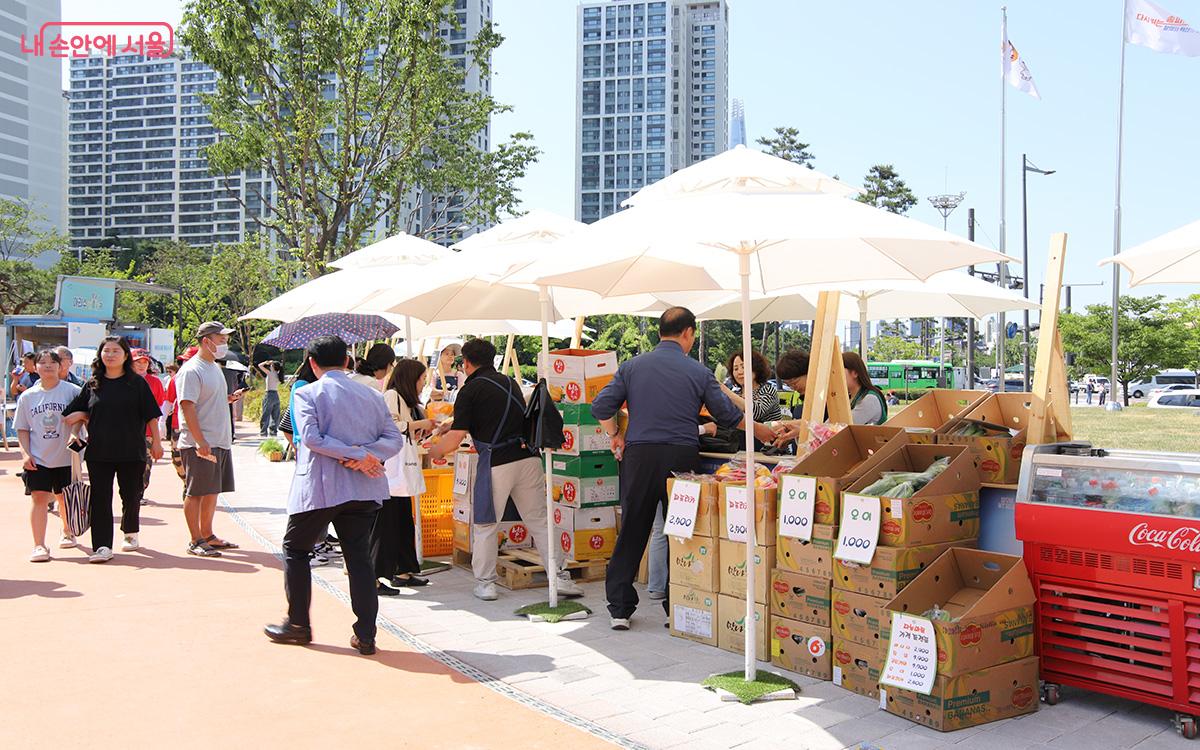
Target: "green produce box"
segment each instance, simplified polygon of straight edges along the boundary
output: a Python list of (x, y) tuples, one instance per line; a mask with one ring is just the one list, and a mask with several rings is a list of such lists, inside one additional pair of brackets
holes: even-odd
[(615, 457), (611, 453), (573, 457), (554, 454), (551, 458), (552, 492), (554, 500), (572, 508), (608, 506), (619, 504), (619, 469)]

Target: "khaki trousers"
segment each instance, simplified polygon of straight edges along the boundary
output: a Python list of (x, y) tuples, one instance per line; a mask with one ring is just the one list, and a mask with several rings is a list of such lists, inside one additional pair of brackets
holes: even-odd
[[(518, 461), (492, 468), (493, 505), (496, 519), (502, 519), (508, 498), (512, 498), (524, 524), (528, 529), (545, 568), (550, 569), (546, 563), (548, 550), (546, 503), (545, 468), (541, 460), (534, 456)], [(498, 550), (498, 524), (476, 524), (472, 527), (472, 567), (475, 578), (480, 582), (493, 582), (497, 579), (496, 566)]]

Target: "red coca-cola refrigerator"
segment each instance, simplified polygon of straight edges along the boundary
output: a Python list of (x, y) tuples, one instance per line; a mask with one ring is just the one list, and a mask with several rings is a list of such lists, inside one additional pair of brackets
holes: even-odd
[(1082, 443), (1029, 446), (1025, 451), (1016, 504), (1016, 531), (1037, 596), (1034, 621), (1045, 703), (1058, 703), (1061, 686), (1080, 687), (1175, 710), (1175, 727), (1184, 737), (1195, 739), (1200, 708), (1200, 455), (1104, 450)]

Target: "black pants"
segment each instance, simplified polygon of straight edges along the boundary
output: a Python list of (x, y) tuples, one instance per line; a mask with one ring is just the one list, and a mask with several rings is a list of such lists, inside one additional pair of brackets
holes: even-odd
[(291, 624), (308, 626), (312, 584), (309, 556), (316, 544), (325, 540), (328, 525), (332, 523), (341, 542), (344, 561), (348, 575), (352, 610), (358, 619), (352, 628), (360, 640), (373, 642), (375, 638), (378, 603), (369, 550), (369, 537), (380, 505), (373, 501), (352, 501), (332, 507), (290, 515), (283, 542), (285, 557), (285, 590), (288, 601), (288, 619)]
[(666, 481), (675, 471), (695, 471), (699, 465), (699, 452), (697, 446), (659, 445), (631, 445), (626, 447), (620, 469), (620, 489), (622, 525), (607, 571), (606, 588), (609, 612), (612, 617), (629, 618), (635, 611), (639, 600), (633, 585), (652, 530), (655, 513), (667, 509)]
[(376, 578), (390, 579), (397, 574), (415, 574), (420, 572), (415, 546), (415, 530), (412, 512), (412, 497), (393, 497), (384, 501), (376, 517), (370, 536), (370, 554)]
[(140, 504), (143, 494), (143, 474), (146, 467), (145, 460), (117, 462), (90, 459), (86, 460), (91, 490), (90, 501), (91, 536), (93, 551), (102, 547), (113, 548), (113, 486), (115, 477), (122, 503), (121, 531), (127, 534), (139, 533), (140, 524)]

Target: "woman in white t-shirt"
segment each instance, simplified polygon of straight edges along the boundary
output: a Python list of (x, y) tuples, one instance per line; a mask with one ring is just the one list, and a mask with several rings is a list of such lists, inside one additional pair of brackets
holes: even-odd
[(354, 372), (350, 375), (350, 379), (368, 386), (382, 393), (385, 389), (385, 383), (396, 358), (394, 351), (388, 344), (378, 343), (371, 347), (363, 358), (357, 361)]
[(35, 363), (40, 380), (21, 394), (18, 400), (14, 422), (20, 447), (26, 495), (32, 498), (31, 527), (35, 547), (29, 558), (31, 562), (45, 562), (50, 560), (49, 550), (45, 543), (49, 502), (57, 499), (63, 521), (63, 534), (60, 541), (60, 548), (76, 547), (76, 542), (66, 523), (66, 512), (62, 492), (71, 483), (72, 452), (69, 445), (72, 429), (63, 422), (63, 413), (67, 406), (80, 392), (80, 387), (59, 378), (61, 359), (55, 350), (45, 349), (37, 353)]

